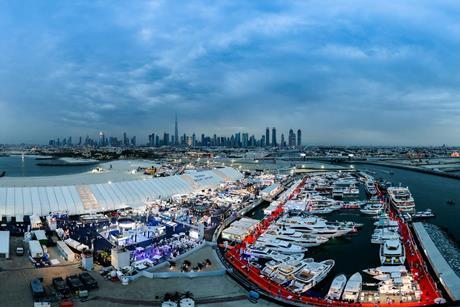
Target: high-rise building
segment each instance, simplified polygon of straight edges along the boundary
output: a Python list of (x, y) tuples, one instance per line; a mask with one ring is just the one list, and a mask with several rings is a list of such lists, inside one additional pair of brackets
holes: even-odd
[(301, 146), (302, 142), (301, 131), (299, 128), (297, 131), (297, 146)]
[(174, 145), (179, 145), (179, 137), (178, 126), (177, 111), (175, 114), (175, 128), (174, 141)]
[(272, 137), (271, 146), (276, 147), (277, 145), (276, 133), (276, 129), (274, 126), (272, 129)]
[(283, 132), (281, 135), (280, 147), (285, 147), (285, 140)]
[(288, 141), (288, 145), (291, 147), (295, 147), (296, 145), (296, 136), (292, 129), (289, 130)]
[(243, 133), (242, 136), (242, 147), (246, 148), (247, 146), (248, 148), (249, 142), (249, 138), (248, 133)]
[(270, 131), (269, 127), (267, 127), (265, 133), (265, 146), (268, 146), (266, 147), (270, 146)]
[(125, 131), (123, 134), (123, 145), (125, 146), (129, 146), (129, 140)]

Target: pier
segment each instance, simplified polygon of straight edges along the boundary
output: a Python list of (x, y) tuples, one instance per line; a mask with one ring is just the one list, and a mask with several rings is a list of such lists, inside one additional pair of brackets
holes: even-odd
[(450, 298), (455, 302), (458, 303), (460, 302), (460, 278), (453, 270), (444, 258), (429, 235), (424, 226), (421, 222), (413, 223), (413, 228), (426, 256), (428, 259), (433, 269)]

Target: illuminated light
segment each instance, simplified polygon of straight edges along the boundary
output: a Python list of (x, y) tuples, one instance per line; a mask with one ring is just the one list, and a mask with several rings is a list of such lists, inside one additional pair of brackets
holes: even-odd
[(321, 165), (321, 169), (324, 169), (326, 167), (323, 165)]
[(110, 181), (108, 181), (108, 184), (112, 184), (112, 182)]

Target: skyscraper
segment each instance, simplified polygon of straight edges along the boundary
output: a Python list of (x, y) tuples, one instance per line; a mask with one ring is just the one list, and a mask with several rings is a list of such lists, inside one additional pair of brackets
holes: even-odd
[(271, 146), (275, 147), (277, 146), (276, 133), (276, 129), (274, 126), (272, 129), (272, 139)]
[(291, 148), (292, 147), (296, 146), (296, 137), (294, 131), (293, 133), (293, 129), (290, 129), (289, 131), (288, 140), (288, 144)]
[(269, 127), (267, 127), (265, 133), (265, 146), (268, 146), (266, 147), (270, 146), (270, 131)]
[(179, 145), (179, 139), (178, 134), (179, 136), (178, 130), (178, 126), (177, 111), (175, 114), (175, 128), (174, 143), (176, 146)]
[(297, 131), (297, 146), (301, 146), (302, 142), (301, 137), (302, 139), (301, 135), (301, 131), (299, 128)]

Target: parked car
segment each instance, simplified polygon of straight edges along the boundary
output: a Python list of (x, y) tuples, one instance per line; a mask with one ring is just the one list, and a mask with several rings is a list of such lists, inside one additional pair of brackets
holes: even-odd
[(66, 279), (66, 281), (68, 285), (73, 292), (76, 292), (81, 290), (85, 290), (85, 286), (84, 285), (80, 280), (77, 275), (73, 274), (75, 275), (69, 275)]
[(35, 278), (33, 279), (32, 279), (30, 284), (32, 292), (32, 295), (34, 300), (38, 300), (44, 298), (46, 295), (46, 293), (42, 283), (42, 279), (40, 278)]
[(70, 294), (70, 289), (62, 277), (56, 277), (52, 279), (52, 284), (53, 286), (56, 290), (58, 292), (61, 294), (66, 295)]
[(98, 288), (98, 284), (96, 280), (87, 272), (83, 272), (81, 273), (80, 273), (79, 277), (81, 281), (88, 290), (90, 289), (94, 289)]

